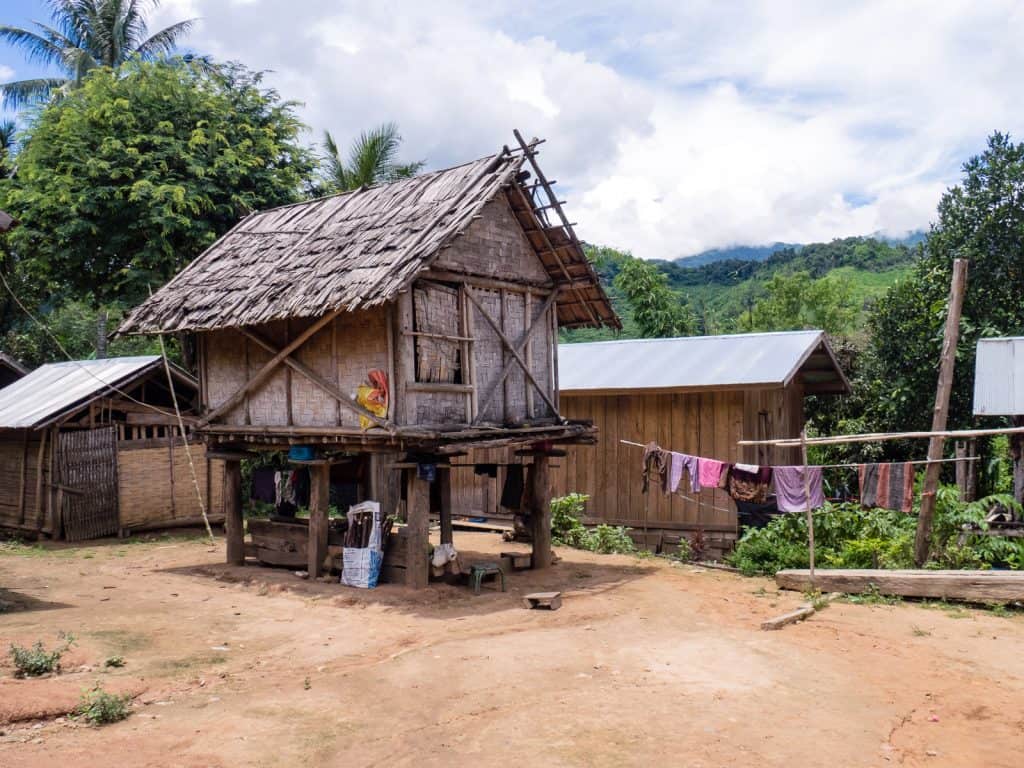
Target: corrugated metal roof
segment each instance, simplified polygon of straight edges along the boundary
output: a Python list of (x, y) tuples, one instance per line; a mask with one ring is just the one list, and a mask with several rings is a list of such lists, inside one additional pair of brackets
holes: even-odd
[(976, 351), (974, 398), (974, 415), (1024, 415), (1024, 337), (1007, 337), (978, 340)]
[(103, 394), (112, 386), (121, 386), (162, 360), (159, 356), (138, 356), (57, 363), (43, 365), (0, 391), (0, 429), (20, 429), (44, 426), (58, 416)]
[(817, 370), (819, 383), (835, 382), (834, 391), (848, 391), (848, 383), (835, 361), (823, 331), (804, 331), (616, 341), (559, 345), (559, 390), (563, 392), (663, 389), (687, 389), (770, 386), (782, 386), (788, 383), (812, 354), (820, 348), (827, 356), (830, 364)]

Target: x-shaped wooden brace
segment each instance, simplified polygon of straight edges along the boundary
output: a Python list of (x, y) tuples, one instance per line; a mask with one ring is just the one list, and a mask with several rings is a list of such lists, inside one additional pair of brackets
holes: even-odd
[[(530, 324), (526, 331), (516, 344), (512, 343), (495, 320), (486, 311), (470, 285), (464, 285), (466, 295), (479, 311), (498, 336), (505, 348), (509, 351), (524, 373), (528, 380), (552, 410), (556, 417), (560, 418), (557, 407), (544, 389), (537, 382), (523, 358), (522, 353), (536, 329), (545, 325), (543, 321), (534, 323), (530, 317)], [(513, 368), (511, 360), (503, 369), (501, 374), (481, 402), (474, 424), (479, 423), (497, 392)], [(558, 293), (557, 289), (549, 295), (542, 308), (539, 316), (543, 318), (557, 299)]]
[[(263, 383), (279, 365), (284, 364), (291, 368), (325, 391), (342, 406), (361, 416), (365, 417), (376, 425), (394, 433), (395, 427), (391, 422), (377, 416), (354, 401), (336, 386), (293, 357), (292, 353), (331, 321), (341, 312), (334, 312), (323, 317), (283, 348), (279, 349), (258, 334), (243, 327), (237, 330), (263, 348), (273, 356), (245, 385), (203, 419), (200, 426), (205, 426), (232, 409), (250, 392)], [(394, 386), (393, 382), (389, 382), (390, 386)]]

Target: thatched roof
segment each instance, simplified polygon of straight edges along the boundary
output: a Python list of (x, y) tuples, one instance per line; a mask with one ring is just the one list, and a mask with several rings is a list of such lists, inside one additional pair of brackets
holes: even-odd
[(559, 324), (569, 327), (604, 325), (619, 327), (618, 319), (570, 227), (548, 225), (543, 205), (535, 201), (519, 177), (526, 155), (505, 151), (470, 163), (371, 188), (268, 210), (248, 216), (130, 315), (121, 326), (120, 333), (214, 329), (258, 324), (291, 317), (316, 317), (333, 310), (354, 310), (391, 301), (455, 238), (462, 234), (489, 201), (506, 193), (521, 225), (555, 283), (566, 287), (558, 301)]

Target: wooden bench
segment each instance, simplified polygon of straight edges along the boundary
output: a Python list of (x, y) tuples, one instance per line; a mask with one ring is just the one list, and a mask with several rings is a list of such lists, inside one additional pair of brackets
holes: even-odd
[(545, 608), (552, 611), (560, 609), (561, 604), (561, 592), (540, 592), (526, 595), (523, 600), (524, 607), (528, 609)]

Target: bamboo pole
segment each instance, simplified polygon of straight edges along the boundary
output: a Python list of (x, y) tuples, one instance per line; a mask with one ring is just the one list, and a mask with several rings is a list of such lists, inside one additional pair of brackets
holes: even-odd
[[(940, 432), (946, 429), (959, 333), (959, 327), (967, 277), (967, 261), (963, 259), (954, 259), (953, 270), (940, 364), (932, 426), (932, 432)], [(918, 567), (923, 567), (929, 556), (933, 521), (940, 468), (938, 464), (930, 464), (926, 467), (915, 541), (915, 561)], [(944, 440), (943, 436), (932, 436), (929, 443), (928, 460), (942, 459)]]
[(803, 478), (806, 506), (806, 513), (808, 529), (809, 567), (810, 581), (813, 589), (815, 574), (815, 551), (814, 528), (814, 517), (811, 503), (806, 435), (806, 430), (801, 430), (801, 454), (803, 466)]
[[(880, 442), (892, 440), (921, 439), (929, 439), (935, 437), (941, 437), (945, 439), (971, 438), (987, 436), (1024, 434), (1024, 426), (1015, 427), (961, 430), (920, 431), (885, 433), (867, 433), (810, 438), (806, 441), (808, 446), (873, 442)], [(800, 438), (780, 438), (764, 440), (740, 440), (737, 444), (742, 446), (761, 445), (784, 447), (800, 447)]]

